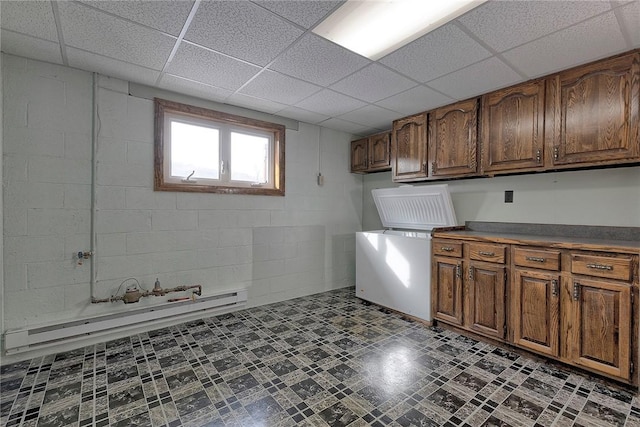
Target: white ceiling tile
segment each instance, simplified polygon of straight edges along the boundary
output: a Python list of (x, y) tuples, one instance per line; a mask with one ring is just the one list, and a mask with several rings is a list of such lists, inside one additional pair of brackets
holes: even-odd
[(386, 56), (378, 61), (420, 82), (425, 82), (457, 70), (491, 56), (491, 53), (457, 27), (450, 23), (424, 36)]
[(260, 65), (265, 65), (272, 60), (303, 33), (300, 29), (285, 21), (253, 3), (245, 1), (212, 1), (201, 3), (185, 37), (185, 39), (235, 57)]
[(640, 1), (635, 1), (628, 5), (620, 8), (618, 16), (622, 18), (623, 29), (628, 35), (634, 48), (640, 47)]
[(168, 73), (207, 84), (235, 91), (261, 70), (261, 68), (186, 42), (182, 42), (167, 69)]
[(278, 58), (269, 68), (323, 86), (327, 86), (367, 65), (370, 61), (333, 43), (309, 32), (297, 43)]
[(367, 126), (363, 126), (361, 125), (336, 118), (331, 118), (327, 120), (320, 123), (321, 126), (342, 131), (353, 134), (358, 135), (373, 133), (383, 130), (384, 129), (373, 129)]
[(331, 86), (331, 89), (368, 102), (374, 102), (396, 94), (417, 85), (416, 83), (376, 63), (374, 63)]
[(448, 104), (454, 101), (453, 99), (424, 86), (417, 86), (406, 91), (377, 102), (376, 105), (398, 112), (404, 115), (409, 115), (428, 110)]
[(328, 1), (330, 0), (314, 1), (309, 0), (301, 1), (293, 1), (289, 0), (285, 1), (266, 0), (264, 1), (254, 1), (254, 3), (266, 8), (288, 20), (306, 28), (310, 28), (321, 19), (322, 19), (338, 5), (344, 1)]
[(59, 44), (54, 42), (28, 36), (3, 29), (0, 36), (1, 42), (1, 48), (2, 52), (8, 53), (21, 56), (40, 59), (39, 60), (53, 63), (62, 64), (62, 58)]
[(51, 41), (58, 42), (58, 37), (51, 3), (47, 1), (2, 1), (1, 10), (1, 25), (3, 29), (10, 30)]
[(613, 12), (593, 18), (577, 25), (506, 52), (502, 56), (513, 65), (531, 77), (535, 77), (575, 66), (589, 61), (626, 50), (626, 44)]
[(434, 80), (427, 83), (430, 87), (443, 93), (455, 99), (463, 99), (482, 94), (500, 88), (512, 85), (523, 80), (523, 78), (511, 68), (498, 58), (493, 57), (463, 69)]
[(146, 67), (161, 70), (173, 47), (176, 39), (163, 33), (140, 26), (114, 17), (77, 3), (67, 2), (58, 2), (61, 18), (64, 40), (66, 45)]
[(143, 84), (154, 85), (160, 73), (156, 70), (146, 68), (129, 63), (98, 55), (73, 48), (67, 48), (67, 57), (70, 66), (84, 70), (95, 72), (109, 76)]
[(351, 122), (378, 129), (391, 129), (393, 120), (400, 118), (401, 114), (373, 105), (367, 105), (367, 106), (350, 112), (340, 116), (338, 118)]
[(240, 93), (256, 97), (261, 98), (288, 105), (292, 105), (307, 97), (320, 89), (319, 87), (269, 70), (265, 70), (240, 90)]
[(150, 1), (145, 0), (141, 1), (132, 1), (80, 0), (84, 3), (108, 12), (144, 25), (178, 36), (188, 16), (193, 5), (194, 1), (190, 0), (174, 1), (162, 1), (158, 0)]
[(273, 101), (272, 101), (237, 93), (229, 96), (225, 102), (237, 106), (272, 114), (285, 108), (287, 106)]
[(299, 102), (296, 106), (304, 109), (329, 116), (337, 116), (361, 107), (365, 106), (366, 103), (342, 94), (337, 93), (328, 89), (325, 89)]
[(313, 124), (317, 124), (331, 117), (324, 115), (295, 107), (288, 107), (278, 112), (278, 115), (291, 118), (300, 121)]
[(531, 41), (580, 22), (611, 9), (610, 3), (605, 1), (566, 1), (490, 1), (459, 18), (460, 22), (491, 47), (500, 52)]
[(225, 89), (212, 86), (189, 80), (169, 74), (163, 74), (161, 81), (159, 86), (164, 89), (204, 99), (220, 102), (224, 102), (228, 96), (232, 94), (232, 92)]

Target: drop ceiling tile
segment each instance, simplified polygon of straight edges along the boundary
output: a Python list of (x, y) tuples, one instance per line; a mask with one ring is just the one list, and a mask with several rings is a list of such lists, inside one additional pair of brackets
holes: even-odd
[(287, 106), (273, 101), (272, 101), (237, 93), (229, 96), (225, 102), (229, 104), (254, 110), (272, 114), (285, 108)]
[(337, 116), (364, 106), (367, 104), (364, 102), (336, 92), (328, 89), (325, 89), (307, 98), (296, 104), (296, 106), (310, 111), (329, 116)]
[(451, 103), (455, 100), (424, 86), (417, 86), (406, 91), (377, 102), (376, 105), (398, 112), (405, 116), (415, 114)]
[(31, 36), (51, 41), (58, 42), (58, 37), (52, 7), (50, 2), (38, 1), (2, 1), (1, 10), (1, 25), (3, 29), (10, 30)]
[(374, 102), (396, 94), (417, 85), (416, 83), (378, 64), (374, 63), (331, 86), (331, 89), (368, 102)]
[(354, 72), (370, 63), (370, 61), (321, 37), (308, 33), (298, 42), (279, 57), (269, 68), (322, 86), (327, 86)]
[(613, 12), (610, 12), (548, 36), (506, 52), (502, 55), (506, 60), (530, 77), (535, 77), (575, 66), (593, 60), (621, 52), (627, 47)]
[(131, 1), (81, 0), (81, 2), (127, 19), (173, 35), (178, 36), (189, 14), (194, 2), (185, 0), (179, 1)]
[(159, 86), (163, 89), (204, 99), (211, 100), (218, 102), (224, 102), (228, 96), (232, 94), (231, 91), (221, 88), (204, 84), (168, 74), (163, 74)]
[(67, 2), (58, 2), (65, 44), (74, 47), (123, 61), (153, 69), (161, 70), (169, 55), (175, 43), (175, 38), (133, 23), (125, 21), (77, 3)]
[(260, 65), (265, 65), (272, 60), (303, 33), (300, 29), (251, 2), (243, 1), (211, 1), (201, 3), (186, 35), (185, 39), (223, 53)]
[(67, 48), (67, 55), (69, 66), (92, 72), (97, 72), (104, 75), (148, 85), (154, 85), (160, 73), (158, 71), (121, 61), (73, 48)]
[(463, 69), (431, 81), (427, 83), (430, 87), (451, 97), (459, 100), (486, 93), (499, 88), (506, 87), (524, 80), (520, 75), (498, 58), (493, 57)]
[(491, 56), (491, 53), (453, 24), (449, 23), (382, 58), (380, 62), (420, 82), (425, 82), (457, 70)]
[(319, 87), (306, 82), (271, 71), (265, 70), (246, 85), (239, 92), (252, 96), (269, 100), (288, 105), (292, 105), (307, 97), (320, 89)]
[(0, 37), (1, 41), (1, 48), (2, 52), (35, 59), (47, 62), (62, 64), (60, 45), (57, 43), (29, 36), (2, 29)]
[(300, 121), (313, 124), (316, 124), (330, 118), (329, 116), (324, 115), (299, 108), (295, 107), (288, 107), (278, 112), (278, 115), (291, 118)]
[(460, 22), (491, 47), (499, 52), (518, 46), (580, 22), (607, 11), (611, 9), (609, 2), (601, 1), (490, 1), (459, 18)]
[(620, 8), (618, 16), (622, 18), (622, 23), (624, 31), (626, 32), (634, 48), (640, 47), (640, 1), (636, 1), (626, 6)]
[(331, 118), (327, 120), (320, 123), (321, 126), (337, 130), (339, 130), (356, 135), (364, 135), (369, 134), (376, 133), (383, 130), (383, 129), (372, 128), (367, 126), (364, 126), (336, 118)]
[(276, 1), (268, 0), (266, 1), (253, 1), (257, 4), (272, 11), (280, 16), (305, 28), (310, 28), (319, 21), (331, 12), (338, 5), (344, 1), (330, 1), (326, 0), (318, 1), (312, 1), (308, 0), (302, 1)]
[(401, 114), (373, 105), (368, 105), (364, 107), (339, 116), (338, 118), (351, 122), (363, 125), (368, 127), (382, 129), (391, 129), (393, 120), (400, 118)]
[(200, 82), (234, 91), (238, 89), (261, 70), (261, 68), (189, 43), (182, 42), (166, 71), (171, 74)]

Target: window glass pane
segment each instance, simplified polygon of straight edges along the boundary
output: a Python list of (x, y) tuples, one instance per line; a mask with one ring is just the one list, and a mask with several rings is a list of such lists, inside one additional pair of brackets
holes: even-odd
[(173, 121), (171, 123), (171, 175), (178, 177), (186, 177), (190, 175), (195, 171), (192, 179), (198, 178), (219, 179), (219, 131), (216, 129)]
[(250, 135), (236, 132), (231, 132), (231, 180), (236, 181), (243, 181), (255, 183), (266, 183), (268, 179), (269, 145), (269, 138), (261, 136)]

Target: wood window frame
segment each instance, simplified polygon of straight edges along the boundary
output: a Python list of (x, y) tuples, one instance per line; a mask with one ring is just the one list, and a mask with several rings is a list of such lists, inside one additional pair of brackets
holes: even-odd
[[(154, 122), (154, 191), (161, 191), (211, 193), (256, 195), (279, 196), (285, 196), (285, 126), (278, 124), (217, 111), (201, 107), (193, 106), (159, 98), (154, 98), (155, 117)], [(222, 185), (200, 184), (196, 182), (168, 182), (164, 177), (165, 145), (165, 119), (167, 114), (183, 116), (189, 118), (211, 121), (246, 129), (250, 131), (255, 130), (273, 135), (272, 172), (273, 188), (253, 187), (244, 187), (229, 185)]]

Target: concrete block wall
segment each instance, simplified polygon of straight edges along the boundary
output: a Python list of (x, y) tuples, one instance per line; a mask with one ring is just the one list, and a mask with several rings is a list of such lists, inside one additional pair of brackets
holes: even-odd
[[(241, 287), (249, 289), (249, 305), (258, 305), (354, 284), (354, 232), (361, 230), (362, 204), (362, 177), (349, 174), (349, 134), (300, 123), (299, 129), (286, 131), (286, 197), (276, 197), (162, 192), (153, 192), (153, 101), (129, 96), (127, 82), (100, 75), (98, 95), (97, 203), (96, 298), (112, 296), (124, 280), (134, 276), (144, 288), (151, 289), (157, 277), (164, 287), (195, 283), (203, 285), (204, 295)], [(137, 308), (156, 303), (161, 299), (147, 298), (132, 307), (121, 304), (90, 305), (89, 262), (79, 266), (72, 254), (90, 249), (92, 74), (5, 54), (3, 58), (4, 120), (4, 181), (5, 185), (4, 228), (4, 329), (15, 328)], [(325, 176), (324, 186), (318, 186), (316, 180), (319, 163)]]

